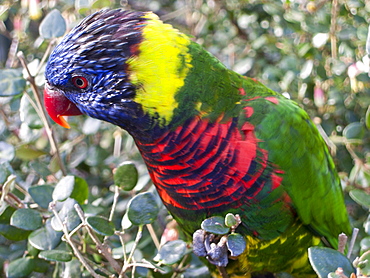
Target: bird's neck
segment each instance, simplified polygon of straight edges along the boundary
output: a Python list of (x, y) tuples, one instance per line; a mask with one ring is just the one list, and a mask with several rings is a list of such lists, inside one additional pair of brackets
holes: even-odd
[(143, 41), (138, 45), (139, 55), (133, 57), (127, 62), (130, 82), (137, 88), (134, 102), (138, 104), (146, 115), (161, 128), (172, 128), (180, 125), (189, 119), (197, 115), (209, 117), (214, 120), (227, 111), (231, 111), (240, 98), (238, 89), (242, 83), (242, 77), (226, 68), (222, 63), (196, 43), (192, 42), (189, 38), (172, 27), (154, 19), (149, 21), (143, 30)]

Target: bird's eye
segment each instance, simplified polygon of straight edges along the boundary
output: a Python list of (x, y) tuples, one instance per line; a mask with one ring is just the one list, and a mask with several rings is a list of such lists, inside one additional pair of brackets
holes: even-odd
[(75, 86), (81, 89), (85, 89), (88, 85), (88, 81), (85, 77), (81, 76), (76, 76), (72, 78), (72, 81)]

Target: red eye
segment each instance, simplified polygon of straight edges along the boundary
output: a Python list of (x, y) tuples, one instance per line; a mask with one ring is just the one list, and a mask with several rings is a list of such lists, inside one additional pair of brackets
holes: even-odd
[(88, 82), (86, 78), (82, 76), (76, 76), (72, 78), (72, 81), (75, 86), (81, 89), (85, 89), (88, 85)]

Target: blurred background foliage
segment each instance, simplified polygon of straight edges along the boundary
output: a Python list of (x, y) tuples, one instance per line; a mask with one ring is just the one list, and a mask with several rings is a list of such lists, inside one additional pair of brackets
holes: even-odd
[[(307, 111), (318, 126), (330, 148), (340, 173), (352, 222), (360, 231), (355, 245), (352, 259), (363, 254), (360, 260), (365, 261), (370, 245), (369, 194), (370, 179), (369, 150), (370, 106), (369, 60), (366, 49), (369, 22), (370, 2), (363, 0), (298, 0), (294, 1), (258, 0), (157, 0), (116, 1), (104, 0), (28, 0), (16, 1), (3, 0), (0, 4), (0, 157), (0, 269), (5, 277), (97, 277), (122, 272), (120, 277), (177, 277), (208, 277), (207, 270), (191, 255), (189, 247), (181, 240), (176, 241), (157, 253), (158, 246), (169, 240), (177, 240), (179, 233), (156, 195), (145, 167), (131, 137), (126, 132), (106, 123), (82, 116), (70, 118), (71, 129), (67, 130), (53, 124), (45, 116), (37, 96), (42, 92), (45, 59), (62, 35), (87, 15), (104, 7), (143, 10), (151, 10), (202, 45), (230, 68), (242, 74), (259, 79), (269, 87), (295, 100)], [(140, 218), (140, 209), (152, 212), (149, 218)], [(366, 263), (361, 265), (364, 274), (370, 274)], [(81, 258), (74, 253), (70, 243), (79, 250)], [(90, 271), (82, 266), (83, 262), (90, 266)], [(130, 223), (130, 219), (139, 219), (137, 223)]]

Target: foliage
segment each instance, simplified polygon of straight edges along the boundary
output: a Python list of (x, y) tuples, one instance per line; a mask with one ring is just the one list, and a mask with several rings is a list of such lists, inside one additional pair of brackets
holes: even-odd
[[(367, 258), (370, 248), (369, 186), (370, 182), (369, 130), (370, 126), (369, 62), (366, 46), (370, 3), (363, 0), (317, 0), (283, 1), (267, 0), (189, 1), (183, 0), (141, 1), (71, 0), (49, 1), (28, 0), (18, 1), (5, 0), (0, 3), (0, 173), (1, 196), (0, 211), (0, 269), (9, 277), (79, 277), (88, 273), (96, 277), (106, 277), (114, 273), (121, 273), (121, 277), (165, 277), (173, 277), (182, 272), (185, 277), (208, 277), (203, 265), (193, 257), (182, 240), (166, 244), (157, 252), (160, 243), (157, 237), (162, 236), (162, 243), (178, 234), (154, 190), (142, 161), (130, 136), (112, 125), (81, 116), (68, 120), (72, 128), (67, 130), (52, 124), (45, 115), (39, 95), (44, 82), (43, 71), (47, 57), (65, 30), (73, 26), (86, 15), (104, 7), (146, 10), (153, 10), (164, 20), (190, 35), (230, 68), (240, 73), (259, 79), (271, 88), (295, 100), (308, 112), (320, 129), (334, 156), (340, 173), (353, 225), (360, 229), (351, 260), (358, 256), (355, 266), (367, 276), (370, 272)], [(321, 256), (321, 250), (311, 249), (312, 258)], [(135, 217), (141, 210), (128, 208), (137, 206), (148, 214)], [(150, 199), (150, 209), (141, 199)], [(319, 271), (335, 272), (334, 268)]]

